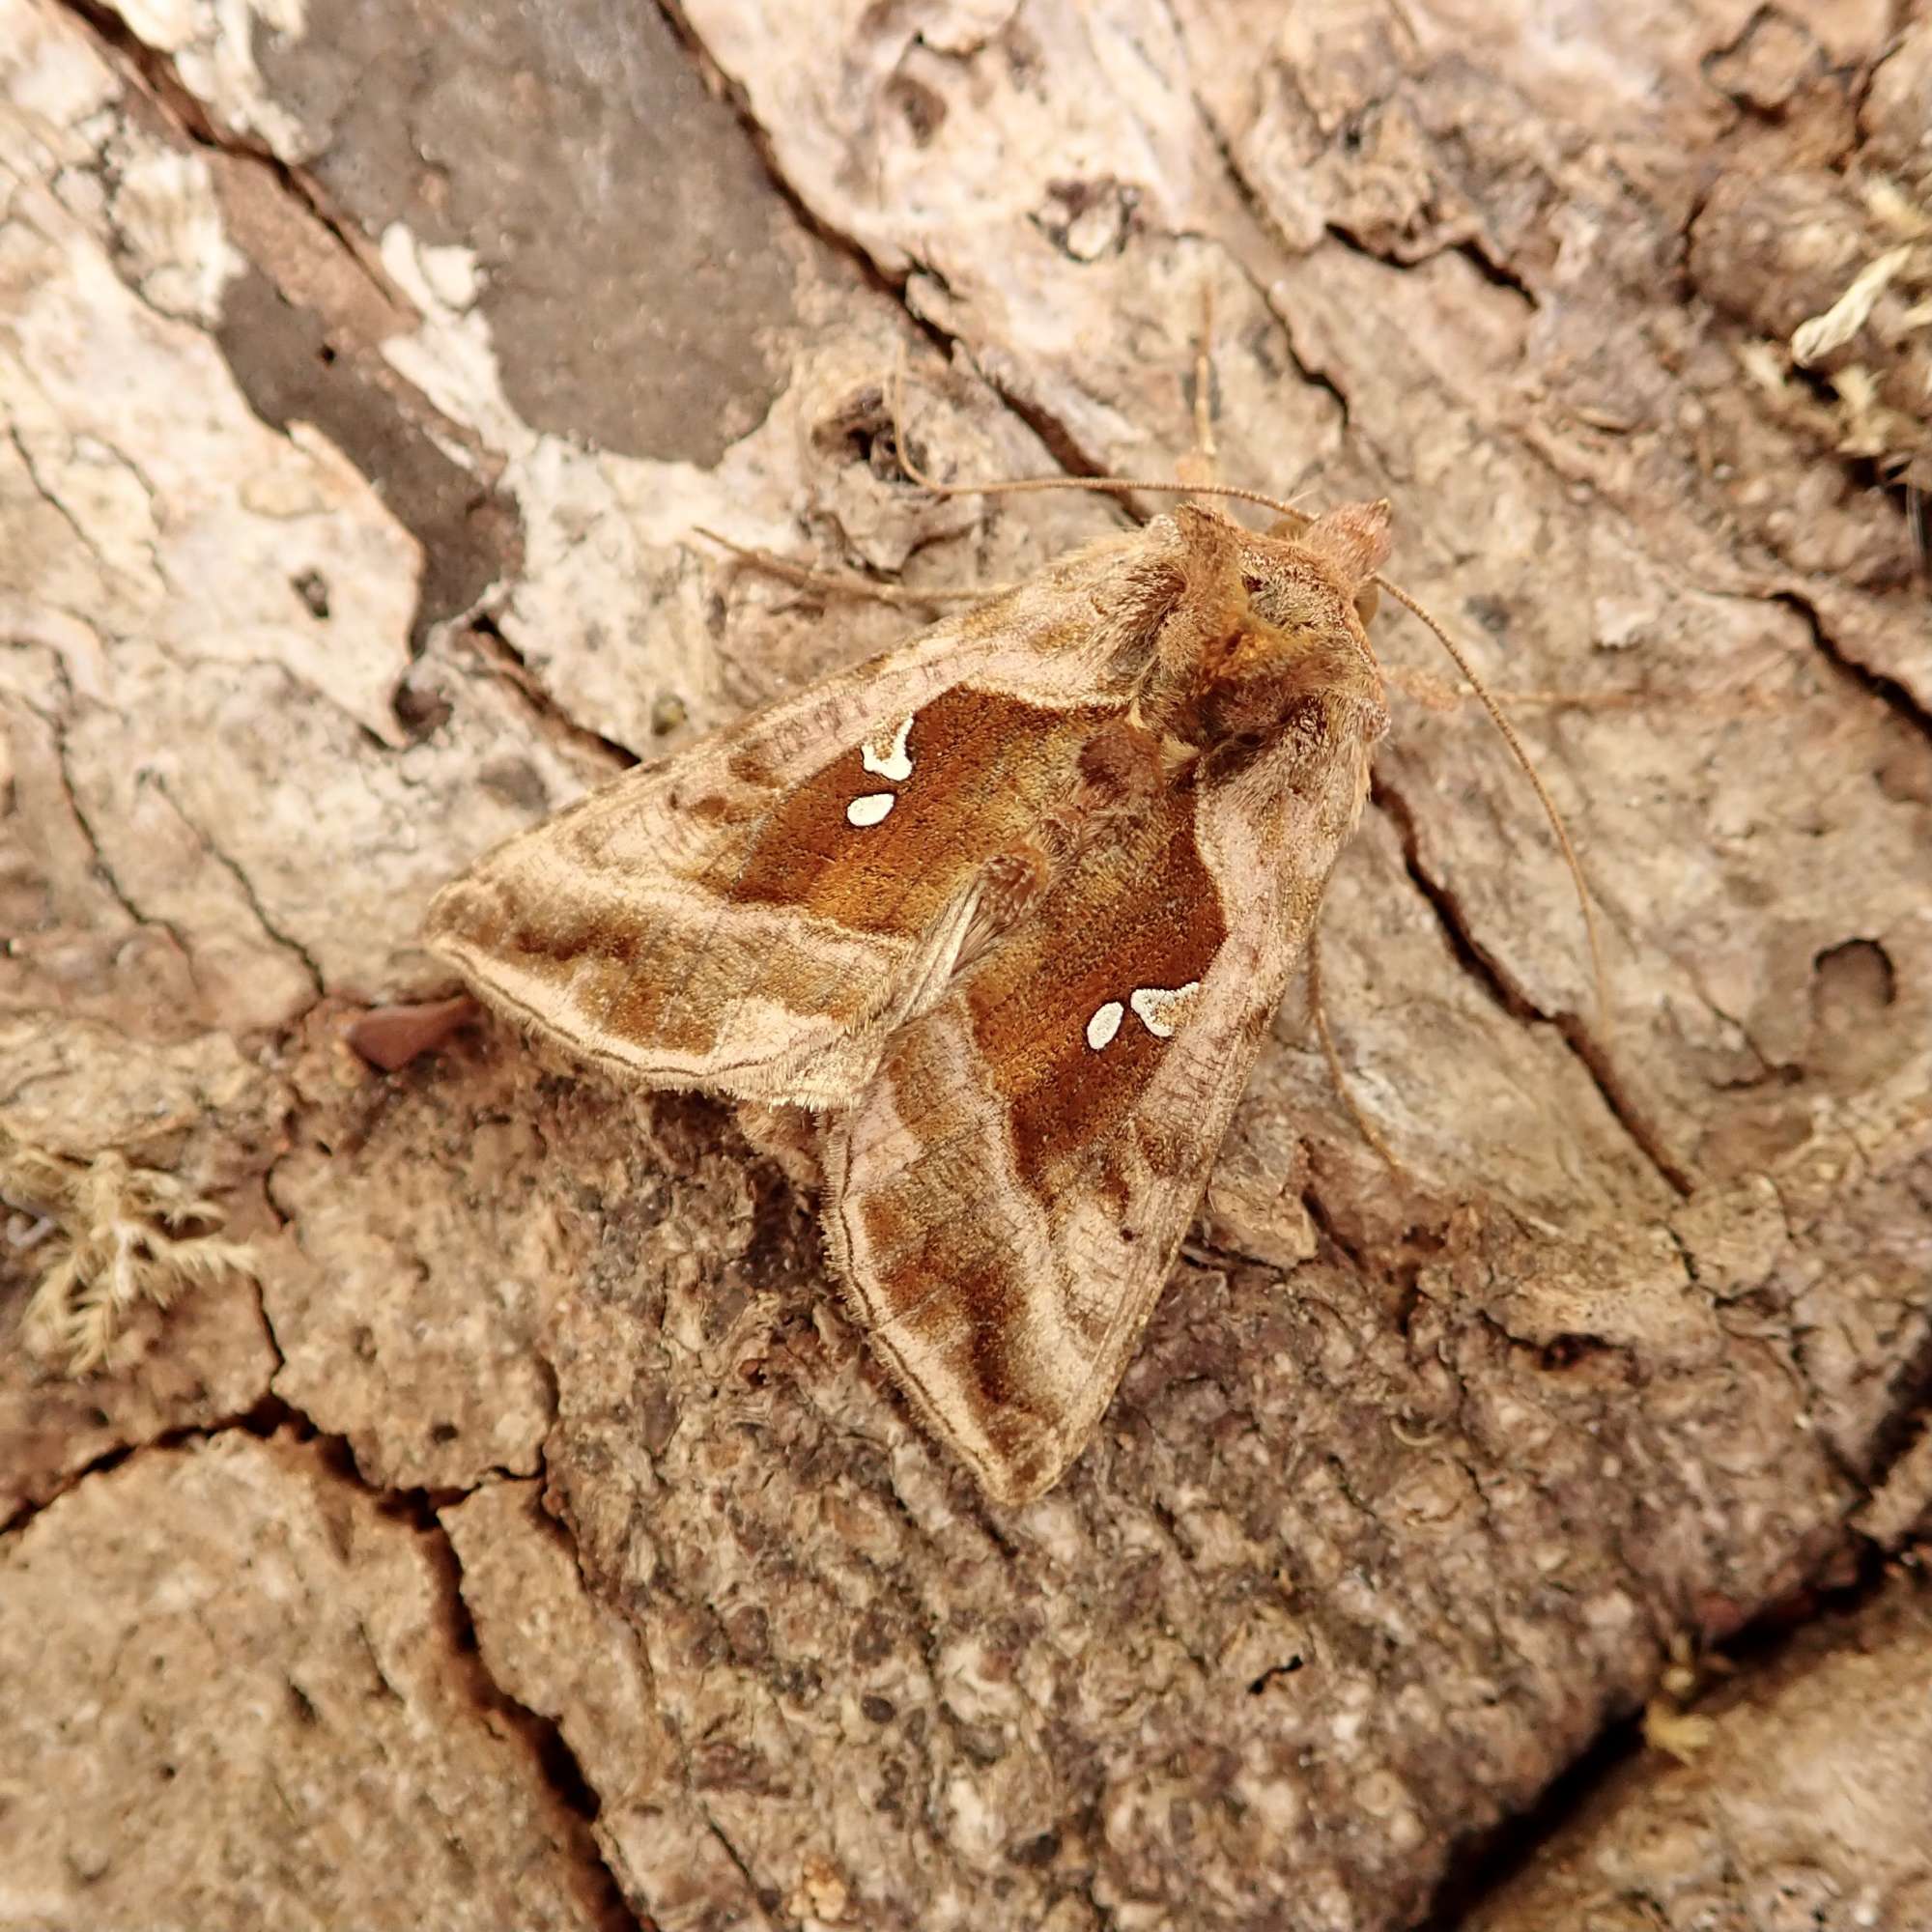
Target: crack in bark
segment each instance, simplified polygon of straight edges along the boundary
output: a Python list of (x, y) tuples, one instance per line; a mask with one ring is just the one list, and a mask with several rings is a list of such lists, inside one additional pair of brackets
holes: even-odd
[[(1888, 1377), (1888, 1409), (1869, 1431), (1863, 1453), (1857, 1458), (1837, 1441), (1835, 1434), (1814, 1415), (1807, 1414), (1808, 1432), (1830, 1462), (1860, 1493), (1862, 1501), (1870, 1501), (1883, 1488), (1893, 1470), (1911, 1452), (1926, 1420), (1928, 1399), (1932, 1399), (1932, 1324), (1913, 1350)], [(1826, 1396), (1806, 1366), (1803, 1333), (1793, 1330), (1790, 1344), (1793, 1366), (1808, 1397), (1807, 1411)]]
[[(724, 1852), (743, 1882), (748, 1899), (762, 1911), (759, 1888), (750, 1863), (714, 1816), (696, 1780), (690, 1746), (675, 1716), (659, 1701), (657, 1711), (665, 1734), (675, 1750), (681, 1789), (694, 1813)], [(665, 1679), (653, 1655), (649, 1633), (643, 1622), (627, 1614), (623, 1621), (634, 1634), (644, 1670), (653, 1690)], [(716, 1608), (707, 1603), (703, 1605), (722, 1627)], [(578, 1563), (574, 1538), (566, 1538), (573, 1544), (573, 1561)], [(583, 1576), (580, 1561), (578, 1575)]]
[[(471, 1704), (522, 1741), (561, 1826), (559, 1850), (575, 1862), (584, 1900), (598, 1932), (645, 1932), (590, 1830), (602, 1804), (556, 1721), (520, 1700), (498, 1684), (485, 1661), (472, 1615), (461, 1591), (462, 1566), (453, 1542), (437, 1513), (479, 1492), (482, 1484), (446, 1490), (382, 1488), (361, 1472), (349, 1438), (321, 1429), (305, 1411), (272, 1395), (256, 1406), (263, 1415), (274, 1412), (276, 1427), (260, 1432), (266, 1436), (285, 1429), (311, 1447), (326, 1475), (370, 1498), (381, 1513), (411, 1527), (440, 1583), (451, 1671), (465, 1679)], [(372, 1663), (393, 1696), (408, 1701), (388, 1681), (372, 1652)]]
[(1040, 402), (1018, 396), (982, 364), (970, 340), (921, 313), (908, 297), (914, 274), (926, 273), (944, 285), (944, 275), (907, 250), (908, 268), (896, 277), (882, 268), (863, 243), (818, 215), (781, 169), (768, 130), (758, 119), (744, 88), (716, 62), (675, 0), (658, 0), (659, 9), (680, 43), (690, 49), (705, 79), (724, 91), (772, 186), (802, 228), (854, 266), (871, 288), (885, 296), (949, 364), (957, 350), (971, 357), (975, 371), (1001, 404), (1041, 442), (1054, 462), (1070, 476), (1089, 478), (1109, 474), (1111, 469), (1080, 445), (1070, 429)]
[(1556, 1776), (1531, 1806), (1486, 1829), (1451, 1834), (1443, 1871), (1413, 1932), (1460, 1932), (1481, 1902), (1493, 1897), (1523, 1870), (1577, 1818), (1613, 1774), (1641, 1755), (1644, 1748), (1638, 1718), (1632, 1715), (1606, 1723), (1592, 1742)]
[[(563, 1851), (575, 1861), (586, 1906), (600, 1932), (643, 1932), (643, 1922), (632, 1908), (591, 1828), (601, 1810), (601, 1800), (557, 1721), (518, 1699), (498, 1683), (486, 1662), (473, 1618), (462, 1591), (462, 1564), (452, 1541), (428, 1492), (379, 1492), (356, 1472), (355, 1481), (393, 1514), (416, 1510), (414, 1525), (443, 1586), (443, 1605), (455, 1663), (469, 1676), (471, 1697), (480, 1711), (493, 1713), (525, 1744), (536, 1772), (554, 1807), (564, 1815)], [(459, 1492), (465, 1497), (483, 1486)]]
[(93, 869), (103, 886), (136, 929), (156, 929), (166, 934), (185, 963), (191, 979), (198, 980), (193, 954), (179, 927), (165, 918), (145, 913), (118, 878), (86, 810), (81, 806), (71, 767), (65, 720), (47, 719), (40, 714), (52, 731), (56, 772), (69, 810), (92, 856)]
[[(1766, 1318), (1776, 1322), (1778, 1350), (1803, 1402), (1804, 1431), (1830, 1467), (1864, 1503), (1877, 1497), (1898, 1465), (1911, 1455), (1932, 1407), (1932, 1323), (1907, 1358), (1895, 1364), (1889, 1376), (1890, 1405), (1869, 1431), (1862, 1467), (1825, 1424), (1820, 1412), (1832, 1403), (1829, 1390), (1812, 1372), (1806, 1341), (1812, 1325), (1802, 1321), (1794, 1296)], [(1855, 1217), (1853, 1202), (1874, 1192), (1913, 1164), (1875, 1172), (1861, 1149), (1858, 1180), (1841, 1208), (1840, 1221)], [(1822, 1246), (1825, 1216), (1812, 1216), (1800, 1233), (1775, 1175), (1769, 1176), (1794, 1247), (1802, 1240)], [(1848, 1520), (1849, 1535), (1869, 1545), (1870, 1539)], [(1932, 1156), (1920, 1155), (1918, 1164), (1932, 1173)]]
[[(1564, 1369), (1586, 1357), (1611, 1357), (1623, 1365), (1626, 1382), (1634, 1386), (1640, 1380), (1639, 1350), (1631, 1343), (1613, 1342), (1591, 1333), (1565, 1331), (1547, 1342), (1515, 1333), (1501, 1319), (1488, 1309), (1474, 1304), (1469, 1310), (1474, 1320), (1491, 1332), (1509, 1351), (1531, 1359), (1540, 1373), (1560, 1375)], [(1641, 1577), (1641, 1572), (1629, 1565), (1634, 1579)]]
[[(81, 804), (71, 766), (66, 721), (38, 712), (53, 735), (56, 769), (67, 805), (91, 852), (95, 871), (114, 900), (136, 927), (164, 931), (184, 959), (190, 977), (199, 989), (200, 980), (194, 950), (176, 922), (143, 910), (111, 866), (89, 813)], [(319, 965), (303, 943), (278, 927), (269, 915), (244, 868), (214, 843), (205, 829), (188, 814), (159, 776), (152, 780), (153, 786), (211, 859), (230, 875), (266, 934), (274, 943), (297, 954), (320, 996), (325, 984)], [(115, 568), (99, 552), (85, 528), (40, 473), (17, 427), (10, 427), (9, 436), (40, 495), (69, 525), (88, 553), (105, 572)], [(156, 494), (136, 464), (117, 450), (116, 454), (151, 498)], [(149, 548), (157, 582), (166, 580), (150, 544)], [(64, 687), (68, 683), (64, 665), (59, 670)]]
[[(1446, 1852), (1442, 1869), (1413, 1932), (1458, 1932), (1479, 1905), (1504, 1889), (1582, 1815), (1612, 1776), (1641, 1756), (1645, 1749), (1640, 1711), (1630, 1711), (1612, 1684), (1604, 1699), (1596, 1735), (1547, 1784), (1527, 1807), (1482, 1829), (1459, 1831), (1445, 1826)], [(1607, 1542), (1633, 1606), (1642, 1616), (1660, 1664), (1666, 1656), (1674, 1623), (1663, 1596), (1628, 1547), (1628, 1522), (1612, 1526)], [(1474, 1320), (1510, 1352), (1541, 1357), (1542, 1346), (1517, 1337), (1485, 1309), (1473, 1307)], [(1572, 1521), (1559, 1494), (1545, 1491), (1566, 1530)], [(1766, 1629), (1783, 1630), (1776, 1609), (1768, 1605), (1761, 1620)], [(1444, 1361), (1466, 1402), (1466, 1383), (1456, 1361)], [(1578, 1424), (1594, 1431), (1594, 1421)]]
[[(557, 1723), (505, 1691), (488, 1669), (461, 1586), (461, 1562), (436, 1512), (466, 1498), (482, 1485), (446, 1491), (383, 1488), (362, 1474), (348, 1437), (326, 1431), (307, 1412), (273, 1390), (272, 1383), (286, 1358), (258, 1282), (255, 1303), (274, 1362), (267, 1391), (245, 1408), (212, 1421), (165, 1430), (140, 1442), (118, 1442), (66, 1476), (42, 1499), (25, 1501), (0, 1524), (1, 1543), (83, 1483), (136, 1459), (170, 1452), (239, 1431), (265, 1442), (283, 1435), (311, 1446), (326, 1474), (370, 1497), (384, 1514), (408, 1522), (424, 1541), (425, 1551), (442, 1582), (452, 1670), (467, 1677), (471, 1703), (524, 1742), (546, 1793), (561, 1816), (560, 1849), (575, 1861), (585, 1904), (598, 1932), (645, 1932), (589, 1829), (602, 1804)], [(371, 1646), (371, 1665), (390, 1695), (408, 1701), (385, 1675)], [(274, 1164), (263, 1175), (263, 1190), (272, 1211), (286, 1222), (268, 1183)]]
[[(762, 1910), (762, 1903), (754, 1875), (747, 1860), (704, 1802), (694, 1795), (693, 1804), (706, 1831), (723, 1851), (726, 1859), (739, 1874), (750, 1899)], [(691, 1788), (688, 1775), (689, 1769), (687, 1761), (687, 1789)]]
[(265, 1441), (299, 1412), (270, 1391), (242, 1409), (205, 1423), (187, 1424), (164, 1430), (137, 1442), (120, 1441), (99, 1452), (60, 1478), (42, 1498), (22, 1500), (0, 1523), (0, 1541), (6, 1540), (91, 1478), (108, 1473), (138, 1457), (212, 1440), (218, 1435), (239, 1430)]
[(1300, 1191), (1300, 1203), (1321, 1237), (1325, 1238), (1346, 1261), (1358, 1277), (1366, 1281), (1373, 1277), (1365, 1252), (1348, 1239), (1321, 1199), (1318, 1186), (1312, 1181)]
[(195, 838), (208, 857), (231, 877), (269, 940), (293, 953), (301, 963), (319, 998), (325, 990), (325, 980), (320, 965), (302, 941), (279, 928), (264, 907), (257, 890), (244, 867), (217, 845), (209, 832), (183, 808), (162, 777), (157, 775), (151, 781), (153, 787)]
[[(1220, 123), (1190, 81), (1189, 98), (1198, 125), (1217, 158), (1240, 207), (1261, 237), (1274, 246), (1282, 255), (1293, 258), (1305, 252), (1294, 248), (1236, 156)], [(1305, 384), (1324, 391), (1335, 401), (1344, 433), (1351, 427), (1351, 410), (1348, 393), (1332, 376), (1307, 362), (1296, 348), (1292, 319), (1271, 296), (1270, 278), (1257, 272), (1250, 263), (1219, 236), (1205, 233), (1200, 239), (1220, 247), (1283, 331), (1290, 360)], [(1187, 35), (1173, 0), (1159, 0), (1179, 45), (1187, 52)], [(1190, 57), (1187, 64), (1190, 76), (1194, 68)]]
[[(390, 277), (379, 251), (351, 218), (334, 212), (320, 182), (304, 167), (282, 160), (263, 138), (239, 134), (221, 125), (177, 72), (173, 57), (146, 43), (104, 0), (57, 0), (124, 85), (120, 115), (126, 120), (128, 98), (146, 102), (175, 147), (188, 154), (208, 153), (269, 175), (283, 201), (297, 209), (327, 240), (320, 248), (333, 248), (395, 317), (399, 327), (417, 316), (417, 306)], [(436, 442), (455, 442), (469, 452), (482, 488), (494, 495), (502, 462), (469, 427), (445, 415), (372, 352), (364, 356), (364, 375), (373, 392), (386, 396), (406, 426)], [(156, 305), (143, 283), (123, 273), (122, 280), (134, 299), (171, 327), (181, 326), (184, 317)], [(411, 654), (419, 656), (429, 624), (422, 606), (425, 578), (410, 626)], [(408, 513), (408, 505), (392, 502), (389, 508), (429, 548), (430, 535)], [(254, 266), (271, 274), (278, 292), (288, 299), (282, 263), (263, 259)], [(218, 318), (197, 318), (196, 328), (224, 351)], [(115, 451), (154, 501), (159, 495), (129, 456)], [(270, 426), (286, 436), (289, 422), (275, 419), (252, 393), (247, 400)], [(175, 595), (153, 543), (147, 547), (156, 581)], [(76, 522), (75, 531), (105, 571), (112, 569)], [(65, 514), (65, 505), (43, 484), (43, 495)], [(97, 156), (96, 165), (105, 180), (111, 172)], [(324, 423), (325, 433), (334, 436), (335, 425)], [(238, 380), (246, 373), (236, 363)]]
[(304, 208), (358, 271), (391, 306), (411, 315), (415, 307), (390, 278), (377, 252), (351, 221), (333, 213), (320, 185), (305, 169), (281, 159), (262, 138), (239, 134), (217, 123), (205, 104), (180, 77), (171, 55), (148, 44), (104, 0), (55, 0), (98, 43), (105, 60), (187, 145), (268, 170), (284, 192)]
[[(1459, 1932), (1477, 1906), (1519, 1878), (1548, 1847), (1582, 1818), (1608, 1782), (1646, 1754), (1641, 1712), (1612, 1719), (1585, 1750), (1556, 1777), (1533, 1806), (1485, 1833), (1470, 1834), (1451, 1855), (1450, 1867), (1414, 1932)], [(1849, 1580), (1813, 1584), (1809, 1615), (1793, 1621), (1788, 1604), (1772, 1605), (1722, 1640), (1723, 1655), (1732, 1667), (1726, 1678), (1735, 1703), (1747, 1702), (1750, 1681), (1773, 1677), (1796, 1644), (1828, 1614), (1853, 1620), (1891, 1585), (1891, 1567), (1877, 1550), (1866, 1545)]]
[(1396, 827), (1408, 877), (1433, 909), (1456, 959), (1507, 1015), (1520, 1023), (1550, 1025), (1591, 1079), (1611, 1117), (1654, 1172), (1682, 1199), (1695, 1192), (1695, 1178), (1669, 1151), (1660, 1131), (1644, 1116), (1614, 1071), (1605, 1048), (1579, 1015), (1545, 1013), (1482, 945), (1464, 917), (1450, 888), (1431, 876), (1422, 862), (1415, 815), (1406, 800), (1381, 777), (1372, 781), (1371, 798)]
[[(998, 401), (1033, 434), (1062, 471), (1073, 478), (1093, 478), (1112, 475), (1112, 469), (1081, 445), (1069, 426), (1053, 413), (1043, 402), (1021, 396), (983, 364), (968, 339), (931, 325), (933, 330), (949, 348), (956, 346), (972, 356), (977, 373)], [(1121, 492), (1123, 501), (1130, 493)], [(1135, 520), (1146, 521), (1144, 513)]]
[(1874, 671), (1845, 654), (1833, 639), (1823, 615), (1799, 585), (1785, 583), (1757, 600), (1784, 605), (1795, 611), (1806, 624), (1816, 650), (1833, 667), (1886, 705), (1918, 733), (1932, 738), (1932, 717), (1906, 686), (1880, 672)]
[[(8, 435), (27, 475), (42, 499), (63, 519), (103, 578), (122, 577), (120, 568), (103, 554), (93, 535), (43, 474), (18, 424), (9, 424)], [(116, 447), (114, 455), (135, 478), (153, 505), (156, 497), (153, 488), (136, 465)], [(141, 548), (146, 551), (156, 582), (164, 586), (168, 583), (153, 540), (142, 540)]]
[[(1492, 251), (1485, 236), (1475, 236), (1444, 246), (1439, 252), (1460, 255), (1491, 285), (1516, 295), (1533, 314), (1543, 306), (1530, 285), (1512, 269), (1500, 253)], [(1396, 266), (1406, 268), (1413, 264), (1399, 261)], [(1360, 252), (1373, 255), (1374, 251), (1361, 247)], [(1359, 246), (1350, 238), (1344, 238), (1351, 245)]]
[(1605, 1046), (1577, 1015), (1560, 1014), (1549, 1018), (1559, 1035), (1589, 1076), (1611, 1116), (1653, 1169), (1682, 1200), (1695, 1194), (1698, 1183), (1695, 1172), (1676, 1158), (1659, 1130), (1643, 1114), (1633, 1094), (1617, 1073)]
[(779, 164), (771, 135), (753, 108), (747, 90), (712, 55), (677, 0), (656, 0), (658, 10), (679, 43), (691, 54), (701, 83), (729, 106), (773, 189), (801, 228), (852, 266), (870, 289), (889, 298), (937, 349), (946, 350), (946, 333), (914, 311), (904, 298), (912, 270), (895, 279), (877, 263), (862, 242), (818, 215)]
[(609, 767), (607, 778), (643, 762), (636, 751), (575, 721), (527, 665), (526, 659), (488, 611), (473, 614), (461, 634), (480, 659), (523, 699), (539, 727), (560, 747)]

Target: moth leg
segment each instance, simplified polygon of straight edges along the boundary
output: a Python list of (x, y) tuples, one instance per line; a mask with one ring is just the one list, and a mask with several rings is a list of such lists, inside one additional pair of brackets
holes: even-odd
[[(1776, 702), (1745, 693), (1722, 693), (1721, 704), (1712, 704), (1710, 694), (1654, 689), (1644, 691), (1602, 692), (1492, 688), (1489, 695), (1503, 705), (1517, 707), (1536, 706), (1595, 711), (1626, 710), (1666, 704), (1674, 709), (1706, 708), (1727, 717), (1776, 708)], [(1441, 714), (1450, 712), (1478, 699), (1474, 687), (1446, 680), (1422, 669), (1384, 666), (1383, 681), (1425, 708)]]
[(694, 532), (716, 544), (746, 564), (798, 585), (882, 603), (890, 606), (922, 610), (955, 603), (971, 603), (1000, 595), (1013, 586), (999, 584), (953, 590), (939, 589), (920, 590), (881, 583), (851, 571), (835, 571), (805, 565), (760, 548), (743, 546), (707, 527), (695, 525)]
[(815, 1194), (821, 1189), (823, 1177), (819, 1153), (819, 1133), (816, 1120), (807, 1109), (790, 1104), (740, 1101), (735, 1110), (738, 1126), (754, 1151), (775, 1161), (794, 1189), (803, 1194)]

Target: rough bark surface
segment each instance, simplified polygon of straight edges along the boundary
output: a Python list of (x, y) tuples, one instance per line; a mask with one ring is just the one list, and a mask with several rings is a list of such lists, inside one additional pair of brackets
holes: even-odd
[(1650, 1755), (1618, 1767), (1597, 1782), (1572, 1820), (1464, 1922), (1465, 1932), (1536, 1932), (1558, 1925), (1601, 1932), (1739, 1932), (1757, 1927), (1825, 1932), (1932, 1925), (1932, 1867), (1926, 1853), (1925, 1804), (1932, 1788), (1932, 1702), (1919, 1693), (1932, 1671), (1932, 1622), (1922, 1579), (1899, 1576), (1855, 1616), (1832, 1615), (1810, 1625), (1772, 1662), (1710, 1702), (1710, 1735), (1674, 1765)]
[[(116, 1153), (219, 1201), (257, 1265), (134, 1317), (103, 1372), (70, 1380), (10, 1339), (59, 1230), (15, 1202), (0, 1310), (0, 1925), (355, 1924), (1107, 1928), (1918, 1925), (1932, 1918), (1932, 1861), (1891, 1799), (1818, 1805), (1831, 1771), (1927, 1781), (1923, 1584), (1878, 1570), (1932, 1527), (1932, 633), (1923, 570), (1932, 246), (1932, 17), (1921, 0), (1570, 7), (1405, 0), (964, 0), (793, 7), (0, 0), (0, 1130), (74, 1162)], [(1515, 709), (1604, 910), (1611, 1011), (1595, 1010), (1574, 900), (1533, 801), (1475, 709), (1405, 701), (1324, 919), (1326, 997), (1357, 1099), (1402, 1158), (1396, 1175), (1360, 1140), (1293, 1009), (1265, 1048), (1193, 1240), (1095, 1443), (1062, 1489), (1021, 1512), (993, 1510), (906, 1418), (826, 1281), (809, 1202), (711, 1103), (615, 1093), (488, 1025), (385, 1074), (347, 1043), (368, 1007), (449, 990), (413, 937), (429, 892), (480, 850), (615, 771), (904, 634), (907, 614), (748, 574), (695, 530), (928, 588), (1007, 581), (1125, 514), (1098, 497), (933, 497), (900, 477), (882, 388), (903, 356), (914, 450), (944, 476), (1171, 472), (1194, 436), (1197, 344), (1211, 302), (1212, 414), (1223, 474), (1307, 500), (1393, 499), (1399, 578), (1448, 623)], [(1814, 1611), (1822, 1586), (1853, 1599), (1774, 1659), (1752, 1646), (1704, 1756), (1604, 1758), (1671, 1653)], [(1506, 1842), (1567, 1774), (1603, 1786), (1528, 1869)], [(1381, 621), (1388, 662), (1442, 675), (1415, 627)], [(1852, 327), (1800, 366), (1792, 335), (1832, 311)], [(1889, 260), (1860, 318), (1840, 298)]]

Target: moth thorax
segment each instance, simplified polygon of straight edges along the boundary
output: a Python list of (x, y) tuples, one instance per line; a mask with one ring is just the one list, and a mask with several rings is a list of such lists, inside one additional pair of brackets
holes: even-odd
[(1077, 763), (1081, 787), (1096, 799), (1132, 806), (1155, 795), (1168, 775), (1160, 736), (1125, 713), (1096, 729), (1081, 750)]
[(1380, 696), (1371, 659), (1345, 623), (1340, 621), (1319, 628), (1305, 625), (1288, 633), (1264, 623), (1249, 623), (1230, 649), (1205, 654), (1193, 688), (1178, 693), (1166, 724), (1177, 737), (1206, 753), (1236, 742), (1259, 748), (1288, 733), (1321, 729), (1331, 707)]
[(1304, 680), (1283, 676), (1279, 665), (1265, 665), (1217, 681), (1201, 694), (1196, 707), (1204, 748), (1234, 740), (1269, 740), (1281, 734), (1294, 716), (1320, 700), (1320, 690), (1311, 690)]

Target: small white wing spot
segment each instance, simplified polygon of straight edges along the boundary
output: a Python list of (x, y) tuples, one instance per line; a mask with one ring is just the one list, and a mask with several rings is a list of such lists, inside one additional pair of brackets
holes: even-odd
[(1132, 1009), (1153, 1037), (1163, 1039), (1170, 1038), (1183, 1020), (1199, 989), (1199, 981), (1191, 981), (1179, 987), (1171, 989), (1146, 987), (1135, 990), (1129, 998)]
[(847, 819), (854, 827), (868, 828), (877, 825), (887, 817), (896, 802), (895, 795), (888, 791), (861, 796), (853, 800), (846, 809)]
[(908, 739), (915, 717), (908, 716), (899, 722), (890, 734), (883, 732), (865, 742), (861, 749), (863, 769), (897, 782), (911, 777), (913, 761), (907, 751)]
[(1090, 1048), (1097, 1052), (1103, 1049), (1114, 1039), (1122, 1022), (1124, 1009), (1120, 1001), (1109, 1001), (1100, 1006), (1093, 1014), (1086, 1027), (1086, 1037)]

